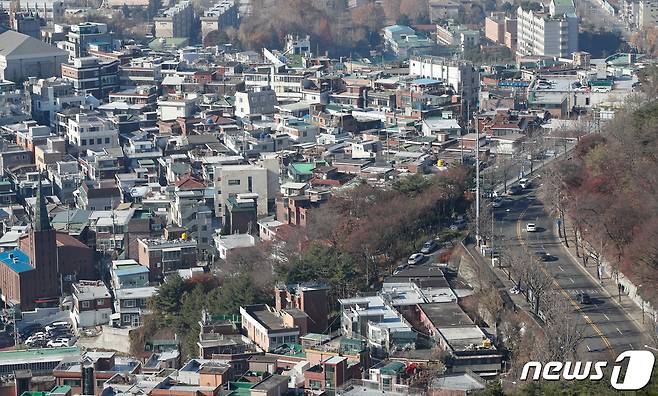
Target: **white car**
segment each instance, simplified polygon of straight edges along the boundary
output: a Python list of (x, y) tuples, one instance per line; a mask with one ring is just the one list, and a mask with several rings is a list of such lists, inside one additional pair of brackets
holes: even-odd
[(72, 339), (68, 338), (57, 338), (57, 339), (49, 341), (46, 345), (51, 348), (62, 347), (68, 347), (72, 345), (73, 344)]
[(529, 180), (524, 178), (524, 179), (519, 180), (519, 185), (522, 187), (520, 188), (526, 189), (530, 187), (531, 183)]
[(45, 330), (49, 333), (58, 330), (69, 330), (70, 326), (68, 322), (54, 322), (49, 325), (45, 326)]
[(409, 266), (410, 265), (416, 265), (421, 263), (425, 258), (425, 256), (421, 253), (415, 253), (410, 256), (407, 262)]
[(33, 334), (25, 340), (27, 341), (25, 342), (33, 342), (39, 340), (44, 340), (48, 337), (47, 336), (44, 332), (38, 332)]
[(537, 230), (536, 225), (533, 223), (528, 223), (526, 226), (526, 231), (529, 232), (536, 232)]

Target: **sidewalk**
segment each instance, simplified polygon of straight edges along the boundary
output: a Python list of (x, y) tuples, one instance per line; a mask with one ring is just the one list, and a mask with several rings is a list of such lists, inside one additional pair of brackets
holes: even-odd
[(530, 304), (522, 294), (512, 294), (508, 292), (517, 284), (512, 280), (510, 280), (508, 274), (499, 267), (492, 267), (490, 260), (481, 255), (474, 244), (470, 242), (468, 243), (464, 242), (464, 247), (469, 255), (475, 262), (478, 267), (486, 272), (490, 281), (491, 281), (503, 300), (505, 305), (509, 307), (513, 306), (515, 310), (519, 309), (527, 311), (532, 316), (533, 310)]
[[(560, 240), (565, 249), (568, 253), (590, 277), (590, 278), (603, 287), (606, 293), (610, 295), (612, 301), (620, 307), (635, 323), (638, 328), (643, 332), (645, 332), (653, 330), (653, 320), (649, 312), (643, 312), (642, 308), (634, 300), (630, 298), (629, 293), (622, 293), (620, 301), (617, 283), (615, 279), (608, 273), (604, 271), (601, 281), (598, 279), (596, 265), (591, 259), (587, 266), (583, 266), (582, 259), (576, 256), (575, 242), (573, 239), (573, 228), (568, 225), (566, 231), (569, 244), (568, 249), (561, 237)], [(557, 235), (556, 227), (553, 227), (553, 232)]]

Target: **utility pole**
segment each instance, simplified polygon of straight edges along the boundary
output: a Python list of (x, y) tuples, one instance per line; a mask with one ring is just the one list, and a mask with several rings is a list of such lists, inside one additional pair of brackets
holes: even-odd
[[(466, 133), (469, 133), (470, 129), (470, 102), (466, 102), (467, 106), (466, 123)], [(461, 163), (463, 166), (464, 162), (464, 155), (463, 136), (463, 132), (460, 131), (460, 147)], [(462, 95), (462, 101), (463, 99), (463, 93)]]
[(477, 120), (473, 120), (475, 121), (476, 137), (476, 150), (475, 154), (476, 158), (476, 239), (478, 246), (480, 242), (480, 167), (479, 150), (480, 146), (479, 141), (479, 126)]

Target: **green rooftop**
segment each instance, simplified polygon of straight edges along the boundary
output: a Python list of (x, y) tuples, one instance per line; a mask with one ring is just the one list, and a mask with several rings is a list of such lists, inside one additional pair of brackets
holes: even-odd
[(381, 374), (384, 374), (393, 375), (400, 372), (405, 369), (405, 365), (403, 363), (395, 361), (389, 363), (380, 369)]
[(61, 385), (54, 387), (51, 391), (51, 393), (60, 394), (65, 394), (71, 391), (71, 387), (67, 385)]
[(234, 323), (241, 323), (241, 315), (237, 314), (233, 314), (235, 315), (212, 315), (211, 318), (212, 321), (228, 321)]
[(81, 353), (78, 347), (64, 347), (62, 348), (46, 348), (22, 350), (0, 352), (0, 361), (5, 362), (9, 362), (15, 360), (20, 360), (34, 358), (40, 358), (67, 354), (73, 355)]
[(302, 175), (307, 174), (312, 174), (313, 170), (317, 167), (314, 163), (293, 163), (290, 165), (294, 173)]

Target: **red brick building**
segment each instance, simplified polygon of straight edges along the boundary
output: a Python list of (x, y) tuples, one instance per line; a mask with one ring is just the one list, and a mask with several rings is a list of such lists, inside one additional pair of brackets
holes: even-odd
[(6, 304), (19, 306), (23, 310), (31, 310), (39, 306), (50, 306), (59, 302), (61, 282), (67, 287), (77, 279), (89, 279), (94, 275), (93, 258), (93, 252), (90, 248), (66, 234), (58, 233), (51, 227), (42, 190), (39, 188), (32, 230), (19, 240), (19, 249), (0, 253), (0, 297)]
[(307, 314), (309, 318), (308, 331), (316, 333), (325, 333), (328, 329), (328, 317), (329, 313), (328, 306), (328, 294), (329, 286), (322, 284), (299, 284), (295, 285), (280, 285), (276, 287), (275, 294), (275, 309), (280, 310), (294, 308), (302, 311)]

